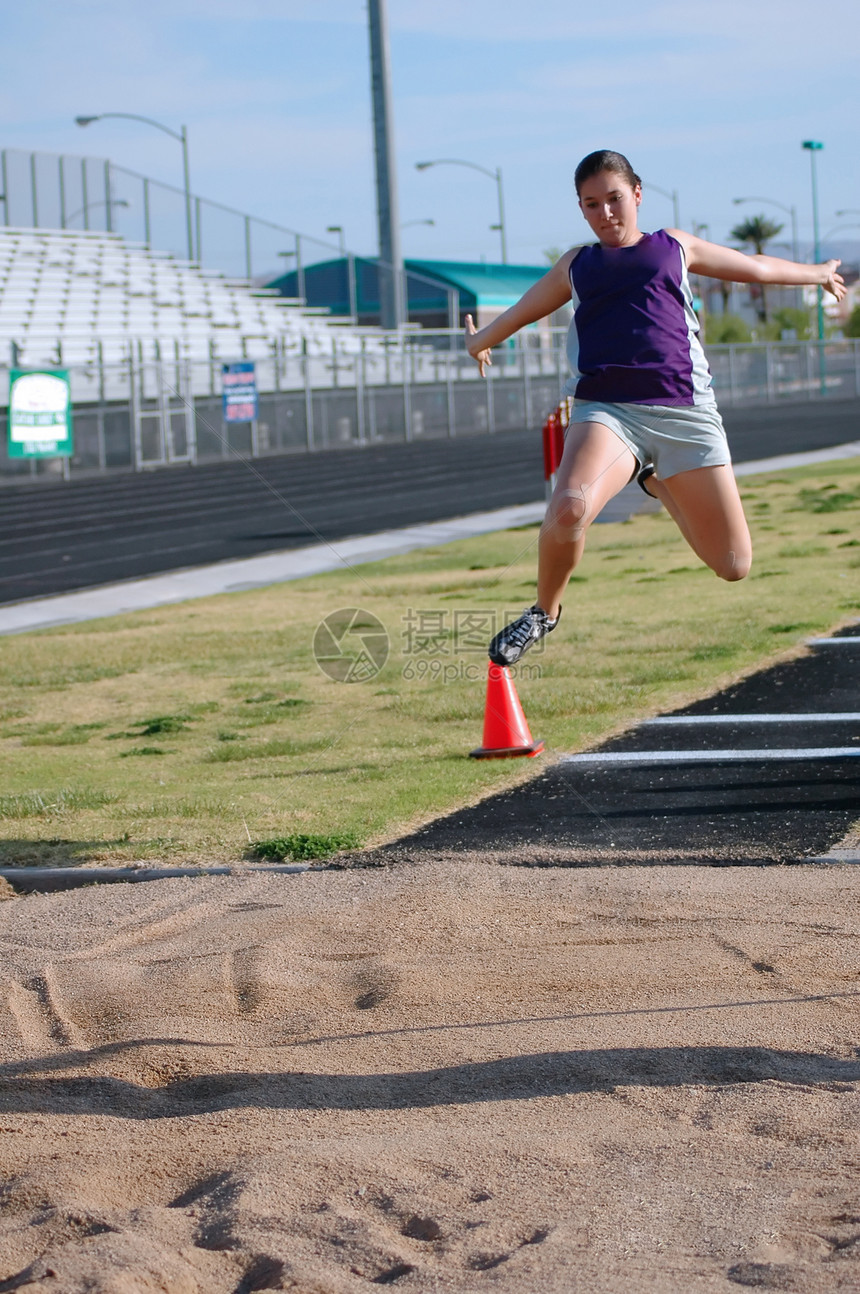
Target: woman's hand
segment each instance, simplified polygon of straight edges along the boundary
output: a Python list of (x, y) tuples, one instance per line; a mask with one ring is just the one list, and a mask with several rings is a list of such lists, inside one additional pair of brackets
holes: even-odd
[(824, 263), (822, 267), (825, 275), (822, 285), (825, 290), (830, 293), (839, 301), (844, 298), (846, 290), (843, 278), (840, 274), (836, 273), (837, 268), (842, 262), (837, 259), (833, 259)]
[(471, 315), (467, 313), (465, 323), (465, 342), (466, 348), (471, 357), (475, 359), (478, 364), (481, 378), (485, 376), (485, 367), (492, 366), (491, 352), (489, 348), (482, 348), (480, 344), (473, 341), (478, 335)]

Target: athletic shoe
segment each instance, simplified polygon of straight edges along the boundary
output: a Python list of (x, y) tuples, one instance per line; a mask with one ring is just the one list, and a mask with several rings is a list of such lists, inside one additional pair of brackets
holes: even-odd
[(657, 498), (646, 487), (646, 481), (655, 474), (655, 468), (653, 463), (649, 462), (642, 466), (636, 474), (636, 479), (637, 483), (646, 495), (650, 498)]
[(535, 605), (524, 611), (520, 617), (500, 631), (493, 639), (488, 648), (488, 654), (492, 663), (502, 666), (509, 666), (517, 663), (527, 650), (555, 628), (560, 617), (561, 609), (556, 619), (551, 619), (543, 609)]

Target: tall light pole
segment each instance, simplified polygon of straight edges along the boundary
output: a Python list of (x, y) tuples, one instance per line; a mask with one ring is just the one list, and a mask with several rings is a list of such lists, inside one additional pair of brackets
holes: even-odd
[(848, 230), (854, 230), (860, 228), (860, 224), (854, 223), (839, 225), (833, 227), (824, 233), (821, 238), (822, 248), (834, 234)]
[(796, 207), (783, 204), (771, 198), (761, 197), (737, 197), (732, 199), (734, 205), (755, 202), (761, 202), (775, 206), (788, 213), (791, 219), (792, 239), (792, 256), (795, 261), (799, 261), (799, 248)]
[[(772, 198), (754, 197), (738, 197), (731, 199), (735, 205), (753, 202), (761, 202), (775, 206), (790, 214), (792, 235), (792, 259), (796, 262), (800, 260), (796, 206), (792, 205), (786, 205)], [(802, 308), (802, 288), (797, 288), (795, 292), (795, 303), (798, 308)]]
[(390, 329), (399, 328), (404, 319), (403, 273), (393, 139), (393, 123), (389, 42), (386, 0), (368, 0), (371, 71), (379, 242), (379, 263), (378, 267), (381, 327)]
[(501, 253), (501, 264), (507, 264), (507, 248), (502, 173), (499, 166), (494, 171), (469, 161), (460, 159), (438, 159), (416, 163), (416, 169), (420, 171), (439, 165), (455, 165), (464, 166), (478, 171), (495, 181), (497, 188), (498, 211), (499, 215), (498, 223), (490, 227), (500, 233)]
[(344, 229), (339, 225), (326, 226), (326, 232), (338, 234), (339, 254), (341, 261), (346, 261), (347, 292), (349, 304), (348, 309), (349, 315), (353, 320), (357, 320), (358, 309), (357, 298), (357, 285), (355, 263), (355, 257), (353, 253), (347, 252)]
[(333, 225), (326, 227), (326, 232), (338, 234), (339, 251), (341, 259), (345, 258), (346, 253), (344, 229), (339, 225)]
[(654, 190), (671, 201), (673, 205), (673, 218), (676, 228), (680, 228), (680, 219), (679, 196), (677, 190), (668, 191), (651, 182), (643, 182), (643, 188), (649, 188)]
[[(810, 152), (813, 219), (814, 243), (814, 259), (817, 264), (820, 260), (820, 249), (817, 180), (816, 163), (816, 153), (824, 148), (822, 142), (811, 140), (802, 142), (802, 148)], [(817, 318), (819, 343), (824, 341), (824, 335), (823, 291), (820, 285), (817, 289)]]
[(190, 179), (187, 134), (186, 128), (183, 124), (178, 132), (153, 119), (135, 114), (116, 112), (112, 112), (88, 116), (79, 116), (75, 118), (76, 124), (82, 127), (107, 118), (121, 118), (142, 122), (160, 130), (180, 142), (182, 147), (185, 202), (186, 214), (187, 251), (189, 261), (194, 261), (194, 246), (192, 212), (192, 197), (190, 187)]

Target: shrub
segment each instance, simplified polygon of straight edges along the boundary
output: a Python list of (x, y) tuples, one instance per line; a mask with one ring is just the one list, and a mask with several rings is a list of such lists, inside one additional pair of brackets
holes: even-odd
[(731, 314), (709, 314), (706, 319), (705, 328), (705, 341), (710, 344), (747, 343), (752, 340), (750, 328), (739, 316)]
[(254, 842), (251, 847), (251, 852), (258, 857), (282, 861), (287, 858), (295, 860), (309, 860), (326, 858), (341, 850), (357, 848), (360, 843), (355, 833), (347, 832), (322, 835), (296, 833), (283, 837)]

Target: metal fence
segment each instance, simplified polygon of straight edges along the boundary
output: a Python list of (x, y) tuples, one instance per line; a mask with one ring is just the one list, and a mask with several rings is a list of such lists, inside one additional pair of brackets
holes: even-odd
[[(109, 471), (132, 471), (246, 456), (314, 452), (328, 449), (539, 428), (556, 403), (568, 374), (564, 348), (565, 330), (527, 331), (496, 351), (488, 379), (482, 381), (458, 331), (421, 332), (363, 338), (356, 349), (356, 336), (333, 340), (329, 357), (291, 351), (275, 339), (269, 357), (255, 362), (260, 404), (256, 423), (224, 424), (220, 386), (221, 363), (190, 362), (178, 352), (147, 360), (132, 346), (126, 363), (71, 369), (75, 452), (73, 459), (9, 460), (6, 450), (6, 412), (0, 412), (0, 480), (9, 484), (51, 474), (74, 476)], [(779, 343), (710, 347), (708, 352), (717, 396), (722, 407), (860, 398), (860, 341)], [(0, 408), (8, 404), (8, 369), (0, 369)]]
[(292, 269), (299, 275), (299, 296), (303, 296), (303, 269), (309, 262), (347, 254), (339, 245), (192, 194), (190, 232), (186, 221), (186, 195), (184, 189), (149, 178), (105, 159), (83, 156), (0, 149), (0, 210), (6, 228), (79, 229), (119, 233), (127, 240), (146, 244), (226, 275), (262, 284)]

